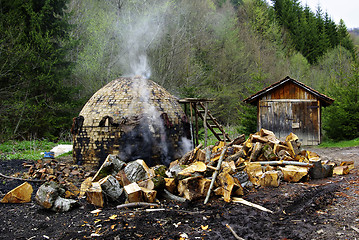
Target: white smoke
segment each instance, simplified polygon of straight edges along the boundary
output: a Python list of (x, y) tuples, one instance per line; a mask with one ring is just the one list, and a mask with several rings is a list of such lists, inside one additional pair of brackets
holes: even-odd
[(123, 4), (119, 16), (120, 39), (124, 54), (119, 59), (125, 71), (125, 76), (133, 76), (140, 75), (148, 79), (151, 75), (151, 71), (150, 64), (147, 53), (157, 45), (163, 36), (165, 25), (165, 17), (169, 14), (170, 8), (170, 1), (166, 0), (160, 1), (154, 1), (137, 0), (133, 1), (128, 1)]

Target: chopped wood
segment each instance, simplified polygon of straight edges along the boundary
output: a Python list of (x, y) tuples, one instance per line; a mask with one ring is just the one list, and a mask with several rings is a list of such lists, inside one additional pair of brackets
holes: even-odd
[(80, 189), (79, 197), (83, 197), (86, 193), (89, 188), (91, 188), (92, 184), (92, 177), (89, 177), (85, 179), (82, 183)]
[(150, 190), (152, 190), (156, 187), (155, 186), (154, 182), (150, 179), (145, 179), (147, 180), (144, 180), (137, 182), (140, 188), (141, 187), (146, 188)]
[(234, 183), (234, 179), (230, 174), (226, 172), (223, 172), (218, 175), (218, 180), (223, 189), (223, 195), (224, 201), (229, 202), (231, 201), (232, 189), (233, 191)]
[(268, 143), (269, 140), (267, 138), (263, 137), (262, 137), (259, 135), (254, 134), (252, 135), (251, 136), (251, 142), (254, 143), (258, 142), (263, 143)]
[(207, 168), (206, 164), (204, 162), (198, 161), (196, 161), (192, 163), (187, 167), (180, 172), (178, 173), (181, 175), (190, 176), (192, 173), (197, 172), (205, 172)]
[(26, 182), (22, 184), (8, 192), (3, 198), (0, 202), (3, 203), (26, 203), (31, 201), (31, 195), (33, 191), (33, 189), (31, 185), (28, 183)]
[(245, 135), (243, 134), (239, 136), (233, 140), (228, 144), (228, 146), (239, 145), (245, 142), (246, 138), (245, 140)]
[(140, 164), (146, 172), (147, 173), (147, 177), (150, 178), (154, 177), (155, 173), (153, 169), (149, 168), (147, 164), (146, 164), (144, 160), (140, 159), (137, 159), (136, 162)]
[(205, 196), (209, 188), (211, 180), (207, 179), (208, 178), (203, 178), (203, 176), (199, 176), (195, 177), (189, 177), (185, 179), (179, 181), (177, 189), (180, 196), (182, 196), (188, 200), (191, 201)]
[(295, 141), (299, 139), (295, 134), (291, 132), (286, 138), (285, 140), (286, 142)]
[(291, 165), (288, 165), (284, 167), (279, 167), (283, 174), (283, 177), (284, 181), (291, 182), (299, 182), (302, 178), (308, 174), (308, 170), (310, 170), (306, 167), (303, 167)]
[(173, 178), (164, 178), (165, 182), (165, 190), (166, 188), (169, 192), (174, 193), (177, 187), (176, 182), (177, 181)]
[(244, 170), (248, 174), (250, 182), (251, 182), (256, 185), (260, 185), (259, 181), (260, 175), (261, 177), (263, 173), (262, 169), (261, 164), (260, 164), (256, 162), (250, 163), (252, 162), (246, 162), (245, 165), (246, 166)]
[(355, 169), (354, 168), (354, 161), (342, 161), (340, 164), (340, 166), (348, 166), (349, 170)]
[(245, 152), (241, 149), (240, 151), (235, 153), (235, 154), (229, 156), (224, 160), (227, 161), (236, 161), (240, 158), (244, 158), (246, 157)]
[(233, 196), (232, 201), (236, 203), (240, 203), (245, 205), (253, 207), (263, 211), (268, 212), (273, 214), (274, 212), (264, 207), (254, 203), (252, 203), (242, 198), (234, 197)]
[(345, 175), (349, 174), (350, 171), (348, 166), (336, 166), (335, 168), (334, 166), (333, 173), (333, 174), (338, 175)]
[(270, 187), (278, 187), (280, 184), (281, 177), (282, 173), (279, 171), (266, 171), (268, 172), (264, 172), (260, 178), (260, 184), (261, 186)]
[(123, 171), (125, 170), (120, 170), (116, 176), (116, 179), (120, 182), (121, 186), (125, 186), (130, 184), (131, 183), (129, 179), (128, 181), (128, 179), (125, 172)]
[(143, 202), (143, 193), (141, 189), (138, 185), (138, 184), (134, 182), (128, 185), (124, 186), (124, 189), (127, 196), (128, 201), (131, 202)]
[(261, 128), (263, 129), (260, 129), (259, 134), (261, 137), (270, 136), (275, 138), (275, 134), (271, 131), (266, 129)]
[(244, 239), (238, 236), (235, 232), (230, 225), (226, 224), (226, 227), (230, 230), (234, 237), (238, 240), (244, 240)]
[(250, 162), (255, 161), (260, 154), (262, 150), (262, 145), (263, 147), (262, 143), (258, 142), (256, 142), (253, 147), (252, 150), (252, 152), (249, 158), (249, 160)]
[(88, 202), (98, 207), (102, 207), (101, 208), (104, 206), (104, 202), (103, 197), (101, 186), (99, 182), (92, 182), (92, 186), (86, 191), (87, 199)]
[(128, 203), (119, 205), (116, 207), (117, 209), (128, 208), (145, 207), (159, 207), (159, 205), (157, 204), (145, 202), (134, 202), (132, 203)]
[(156, 198), (157, 192), (156, 190), (151, 190), (146, 188), (140, 187), (143, 193), (143, 198), (145, 202), (147, 202), (151, 203), (155, 202)]
[(104, 178), (102, 178), (99, 182), (103, 191), (103, 193), (113, 201), (117, 201), (121, 198), (123, 193), (123, 189), (116, 178), (111, 175), (109, 175)]

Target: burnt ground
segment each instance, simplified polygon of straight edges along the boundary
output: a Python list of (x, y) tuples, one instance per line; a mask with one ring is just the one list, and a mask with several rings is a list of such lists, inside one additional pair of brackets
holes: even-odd
[[(239, 237), (246, 239), (359, 239), (359, 147), (346, 148), (312, 149), (323, 158), (331, 160), (354, 160), (356, 168), (351, 171), (349, 175), (333, 177), (301, 183), (283, 183), (277, 188), (260, 188), (242, 197), (247, 200), (273, 210), (273, 214), (236, 203), (226, 203), (217, 198), (212, 198), (207, 205), (203, 205), (203, 200), (189, 203), (179, 203), (161, 200), (161, 207), (155, 211), (138, 208), (117, 210), (116, 205), (106, 207), (98, 215), (90, 212), (96, 208), (86, 202), (81, 200), (81, 206), (69, 212), (63, 213), (51, 212), (40, 208), (34, 201), (24, 204), (0, 204), (0, 239), (118, 239), (182, 239), (211, 239), (235, 239), (234, 234), (226, 227), (227, 223)], [(27, 170), (22, 168), (22, 160), (0, 161), (0, 172), (7, 175), (17, 172)], [(0, 198), (8, 191), (22, 183), (21, 181), (0, 178)], [(31, 183), (36, 191), (40, 184)]]

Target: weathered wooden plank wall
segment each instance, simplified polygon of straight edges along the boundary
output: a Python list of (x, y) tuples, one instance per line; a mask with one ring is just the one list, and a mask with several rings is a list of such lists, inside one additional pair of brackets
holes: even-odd
[(289, 82), (263, 96), (261, 100), (258, 101), (258, 127), (267, 129), (273, 131), (280, 139), (284, 139), (291, 132), (295, 133), (299, 138), (303, 145), (316, 145), (320, 143), (320, 103), (313, 94), (309, 93), (295, 84)]

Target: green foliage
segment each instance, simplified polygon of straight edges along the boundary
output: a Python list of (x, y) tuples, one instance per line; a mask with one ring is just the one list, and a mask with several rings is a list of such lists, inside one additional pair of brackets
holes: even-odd
[(59, 144), (70, 144), (67, 142), (60, 142), (56, 143), (45, 140), (20, 141), (9, 140), (5, 142), (0, 145), (0, 159), (3, 160), (17, 159), (36, 160), (40, 159), (44, 156), (40, 153), (43, 152), (48, 151)]
[(303, 54), (307, 59), (310, 64), (315, 64), (321, 56), (322, 56), (330, 49), (334, 48), (340, 44), (341, 45), (352, 53), (352, 57), (356, 57), (356, 51), (353, 43), (348, 34), (347, 29), (343, 21), (340, 22), (338, 26), (329, 17), (328, 13), (323, 14), (323, 13), (319, 5), (316, 13), (313, 13), (308, 6), (302, 7), (298, 0), (272, 0), (275, 13), (280, 24), (286, 28), (290, 34), (293, 43), (296, 50)]
[(44, 136), (53, 137), (71, 126), (71, 110), (76, 104), (72, 95), (74, 88), (66, 81), (70, 73), (70, 63), (65, 59), (69, 44), (68, 30), (70, 26), (63, 18), (67, 0), (47, 0), (33, 1), (2, 1), (1, 5), (0, 26), (1, 37), (0, 48), (0, 70), (0, 112), (2, 117), (0, 121), (1, 127), (1, 141), (10, 137), (16, 138), (20, 137), (27, 138), (31, 136), (40, 137)]
[(248, 136), (250, 134), (257, 132), (257, 108), (254, 106), (247, 104), (242, 104), (241, 109), (239, 112), (239, 132), (242, 133), (243, 133)]
[(333, 105), (324, 110), (323, 126), (325, 133), (328, 138), (336, 141), (341, 140), (345, 140), (357, 138), (359, 135), (359, 71), (359, 63), (354, 63), (350, 75), (339, 72), (340, 78), (335, 81), (331, 81), (330, 91), (331, 95), (335, 97), (336, 100)]
[(340, 147), (338, 148), (351, 147), (359, 146), (359, 138), (356, 138), (352, 140), (334, 141), (325, 141), (321, 143), (318, 147), (329, 148)]

